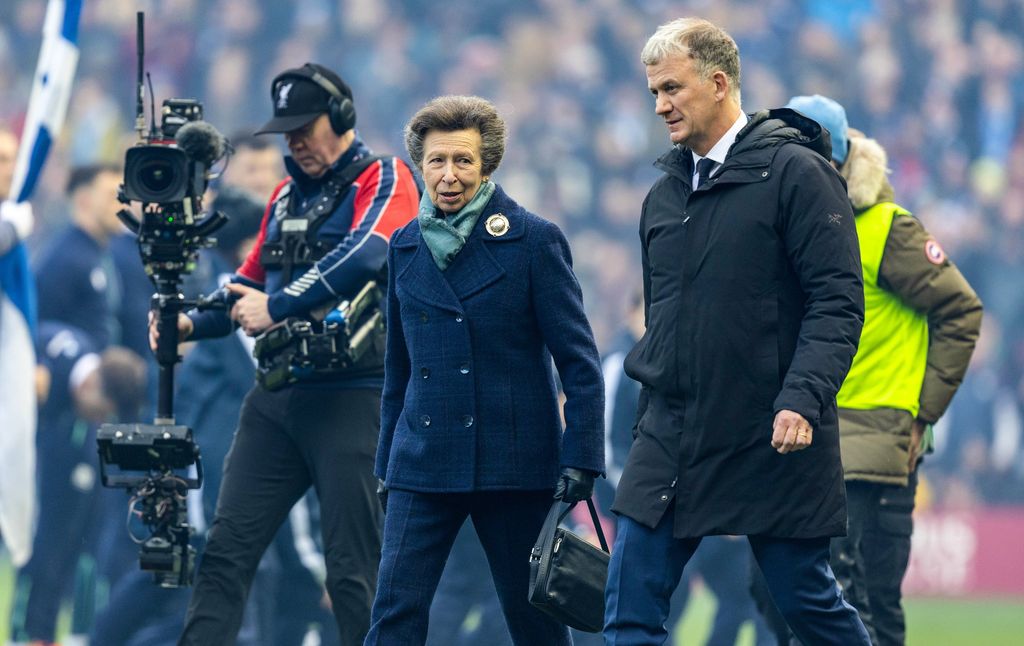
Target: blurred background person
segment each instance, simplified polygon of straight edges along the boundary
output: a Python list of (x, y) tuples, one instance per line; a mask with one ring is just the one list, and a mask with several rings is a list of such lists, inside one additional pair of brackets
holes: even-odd
[(39, 412), (37, 434), (37, 489), (40, 502), (38, 523), (31, 560), (18, 573), (11, 623), (11, 637), (17, 643), (56, 643), (56, 626), (62, 603), (70, 599), (80, 555), (94, 550), (96, 509), (100, 484), (96, 461), (95, 431), (102, 422), (134, 421), (140, 410), (146, 393), (146, 369), (143, 360), (130, 350), (114, 346), (97, 353), (95, 343), (84, 331), (63, 323), (44, 321), (39, 324), (37, 354), (40, 373)]
[(0, 257), (8, 252), (18, 241), (26, 239), (30, 234), (34, 224), (32, 215), (31, 206), (28, 202), (15, 203), (9, 194), (17, 155), (18, 141), (14, 133), (0, 125)]
[(120, 166), (103, 163), (73, 168), (66, 186), (70, 209), (70, 224), (49, 242), (34, 263), (40, 320), (58, 321), (77, 327), (86, 333), (100, 351), (120, 341), (121, 329), (117, 314), (121, 306), (121, 280), (108, 247), (111, 238), (125, 229), (116, 215), (121, 206), (117, 197), (122, 178)]
[(217, 185), (219, 187), (236, 187), (250, 193), (265, 204), (270, 198), (274, 190), (285, 176), (285, 171), (280, 150), (272, 140), (243, 132), (239, 132), (231, 136), (229, 140), (233, 149), (233, 153)]
[(982, 305), (974, 291), (934, 237), (916, 218), (896, 203), (888, 177), (888, 156), (879, 143), (848, 127), (845, 109), (831, 98), (816, 95), (793, 97), (788, 105), (820, 123), (831, 132), (832, 161), (844, 177), (855, 214), (865, 285), (865, 325), (853, 363), (837, 397), (842, 455), (848, 503), (848, 533), (832, 540), (831, 564), (846, 597), (859, 610), (874, 644), (901, 645), (905, 642), (905, 625), (900, 586), (909, 563), (918, 463), (932, 443), (927, 429), (942, 417), (962, 381), (981, 329)]

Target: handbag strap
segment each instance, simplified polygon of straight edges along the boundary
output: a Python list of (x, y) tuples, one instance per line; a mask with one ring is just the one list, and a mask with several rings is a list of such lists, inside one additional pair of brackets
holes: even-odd
[[(556, 515), (559, 505), (564, 504), (561, 500), (557, 500), (553, 506), (543, 527), (542, 532), (545, 536), (549, 535), (553, 537), (555, 529), (565, 518), (578, 503), (578, 501), (570, 504), (559, 514)], [(610, 554), (610, 551), (594, 504), (592, 498), (587, 498), (586, 501), (591, 518), (603, 551)], [(555, 517), (554, 525), (549, 527), (549, 524)]]

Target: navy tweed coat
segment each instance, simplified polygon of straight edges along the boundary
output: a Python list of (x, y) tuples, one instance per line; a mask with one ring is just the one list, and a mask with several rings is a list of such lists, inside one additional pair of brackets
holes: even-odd
[[(444, 273), (437, 267), (414, 219), (392, 236), (388, 257), (387, 346), (380, 436), (375, 473), (388, 487), (427, 492), (464, 492), (482, 490), (533, 490), (554, 488), (562, 465), (604, 472), (603, 409), (604, 392), (598, 352), (583, 307), (581, 290), (572, 270), (569, 245), (557, 226), (521, 208), (497, 186), (464, 247)], [(507, 234), (493, 237), (484, 227), (489, 216), (503, 213), (510, 225)], [(566, 395), (564, 433), (559, 412), (552, 357)]]

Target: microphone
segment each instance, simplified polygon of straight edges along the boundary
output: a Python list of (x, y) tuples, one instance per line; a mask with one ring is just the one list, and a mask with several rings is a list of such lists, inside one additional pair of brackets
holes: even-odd
[(191, 121), (180, 127), (175, 136), (175, 140), (178, 147), (183, 150), (190, 159), (202, 163), (208, 167), (224, 156), (229, 146), (225, 138), (215, 127), (204, 121)]

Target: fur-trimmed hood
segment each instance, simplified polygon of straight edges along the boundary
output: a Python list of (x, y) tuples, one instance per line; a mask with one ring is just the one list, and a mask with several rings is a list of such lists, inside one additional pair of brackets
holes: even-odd
[(849, 129), (849, 151), (846, 161), (840, 170), (841, 174), (847, 181), (849, 198), (856, 212), (860, 211), (884, 201), (893, 201), (894, 191), (888, 180), (887, 153), (876, 140), (868, 138), (858, 131)]

